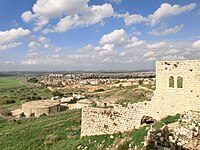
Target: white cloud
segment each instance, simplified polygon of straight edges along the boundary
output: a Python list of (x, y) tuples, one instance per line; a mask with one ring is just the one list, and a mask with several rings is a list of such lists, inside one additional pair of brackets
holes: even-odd
[(129, 14), (128, 12), (124, 14), (115, 14), (115, 17), (120, 18), (124, 18), (125, 25), (131, 25), (137, 23), (145, 22), (150, 25), (153, 26), (158, 23), (163, 19), (168, 17), (177, 15), (188, 12), (192, 10), (196, 7), (196, 5), (195, 3), (191, 3), (187, 5), (181, 6), (177, 4), (173, 5), (171, 5), (167, 3), (163, 3), (154, 13), (149, 15), (146, 17), (143, 16), (139, 14)]
[(82, 27), (92, 25), (100, 22), (103, 21), (104, 18), (110, 17), (112, 16), (114, 11), (113, 10), (112, 5), (108, 4), (105, 4), (101, 5), (94, 5), (90, 7), (88, 7), (88, 10), (83, 13), (85, 14), (81, 15), (76, 14), (72, 16), (67, 16), (61, 19), (60, 20), (56, 25), (55, 27), (46, 29), (45, 28), (44, 33), (53, 32), (64, 32), (72, 28), (78, 27)]
[(21, 64), (28, 65), (34, 65), (38, 64), (37, 60), (29, 59), (27, 60), (25, 60), (21, 62)]
[(15, 62), (13, 61), (2, 61), (4, 62), (0, 62), (0, 64), (5, 64), (3, 65), (7, 64), (5, 65), (15, 64)]
[(49, 42), (49, 39), (45, 37), (41, 37), (37, 40), (42, 43), (45, 43)]
[(71, 15), (83, 12), (86, 8), (87, 10), (89, 0), (56, 0), (58, 1), (52, 0), (37, 0), (36, 4), (34, 4), (33, 9), (32, 7), (34, 13), (37, 15), (42, 16), (48, 18), (55, 18), (62, 17), (64, 15)]
[(30, 31), (28, 29), (24, 29), (20, 27), (21, 28), (15, 29), (13, 29), (5, 31), (0, 31), (0, 44), (2, 44), (15, 41), (22, 37), (26, 36), (26, 35), (30, 34)]
[(149, 44), (145, 47), (148, 49), (157, 49), (165, 46), (166, 44), (167, 43), (163, 41), (162, 42), (152, 43), (154, 44)]
[(35, 18), (32, 13), (31, 11), (28, 11), (24, 12), (21, 16), (22, 20), (26, 23), (27, 23), (34, 19)]
[(105, 44), (102, 48), (99, 53), (100, 56), (104, 56), (112, 54), (114, 51), (113, 52), (114, 46), (113, 44)]
[(22, 45), (22, 43), (18, 42), (13, 42), (11, 43), (0, 45), (0, 51), (6, 50), (9, 49), (14, 48), (20, 45)]
[(172, 55), (174, 56), (170, 55), (167, 55), (169, 56), (165, 56), (160, 59), (163, 60), (182, 60), (186, 58), (183, 56)]
[(143, 45), (145, 42), (146, 41), (140, 40), (136, 37), (131, 37), (133, 38), (129, 41), (127, 46), (124, 47), (127, 48), (133, 48), (134, 47)]
[(45, 44), (44, 47), (46, 49), (52, 48), (52, 45), (48, 44)]
[(169, 54), (170, 55), (179, 53), (181, 51), (178, 49), (171, 49), (167, 51), (166, 50), (166, 54)]
[(166, 17), (171, 16), (177, 15), (182, 13), (190, 11), (196, 7), (196, 4), (194, 3), (189, 4), (181, 7), (182, 6), (175, 4), (177, 5), (171, 5), (167, 3), (162, 3), (164, 4), (161, 4), (160, 8), (159, 8), (152, 14), (148, 16), (150, 24), (153, 25), (154, 25), (159, 22), (160, 22), (160, 20)]
[(102, 44), (114, 44), (116, 46), (124, 46), (124, 48), (130, 48), (142, 45), (143, 43), (144, 45), (144, 41), (143, 40), (139, 40), (137, 37), (133, 37), (130, 39), (129, 39), (127, 34), (124, 29), (118, 29), (120, 30), (115, 30), (110, 33), (106, 34), (101, 38), (99, 43)]
[(13, 29), (5, 31), (0, 31), (0, 51), (9, 49), (14, 48), (22, 44), (23, 43), (19, 42), (16, 41), (23, 37), (31, 33), (30, 32), (30, 31), (26, 29), (24, 29), (20, 27), (21, 28), (15, 29)]
[(110, 44), (121, 45), (125, 43), (127, 39), (127, 35), (124, 29), (119, 29), (121, 30), (115, 30), (110, 33), (106, 34), (101, 38), (99, 43), (102, 44)]
[(111, 4), (106, 3), (102, 5), (93, 5), (89, 6), (88, 4), (89, 0), (61, 0), (57, 1), (53, 0), (37, 0), (32, 9), (33, 13), (29, 11), (24, 12), (21, 17), (24, 21), (25, 22), (29, 22), (33, 20), (35, 25), (34, 30), (40, 30), (47, 24), (48, 24), (50, 19), (54, 19), (55, 18), (60, 19), (59, 21), (54, 27), (45, 29), (43, 32), (45, 33), (52, 32), (63, 32), (76, 27), (86, 27), (103, 21), (103, 19), (110, 17), (113, 15), (114, 11)]
[(200, 40), (197, 41), (192, 44), (193, 49), (194, 48), (200, 49)]
[(137, 23), (146, 22), (147, 20), (148, 19), (139, 14), (134, 14), (130, 15), (128, 12), (124, 14), (116, 14), (115, 17), (122, 18), (124, 18), (124, 21), (127, 26), (130, 25)]
[(154, 57), (154, 52), (153, 51), (149, 51), (145, 53), (144, 56), (145, 58), (150, 57)]
[(40, 44), (36, 42), (33, 42), (33, 41), (29, 43), (28, 47), (32, 49), (36, 49), (40, 47)]
[(172, 28), (162, 28), (162, 27), (157, 29), (153, 29), (153, 30), (149, 32), (149, 34), (157, 36), (169, 35), (178, 33), (184, 26), (183, 24), (179, 25), (178, 25)]
[(88, 44), (82, 48), (79, 49), (78, 52), (81, 53), (89, 52), (93, 50), (94, 50), (94, 46), (90, 45), (92, 44)]

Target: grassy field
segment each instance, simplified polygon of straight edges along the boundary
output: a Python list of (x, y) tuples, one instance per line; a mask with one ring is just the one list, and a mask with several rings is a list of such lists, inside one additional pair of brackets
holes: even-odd
[(48, 149), (63, 150), (73, 150), (78, 148), (76, 147), (88, 147), (88, 149), (96, 149), (95, 144), (89, 143), (96, 140), (97, 144), (103, 142), (103, 140), (107, 140), (102, 145), (102, 147), (106, 147), (114, 141), (114, 139), (112, 139), (108, 136), (105, 135), (81, 138), (80, 137), (81, 114), (80, 111), (68, 111), (52, 116), (46, 116), (38, 118), (28, 119), (23, 119), (16, 121), (10, 121), (4, 120), (0, 118), (0, 149), (3, 150), (33, 150), (31, 149), (38, 150)]
[(0, 106), (3, 106), (12, 109), (16, 108), (21, 106), (22, 103), (34, 100), (46, 99), (50, 99), (53, 96), (51, 91), (46, 88), (40, 87), (35, 87), (29, 88), (25, 87), (21, 87), (17, 89), (10, 89), (2, 90), (0, 96)]
[[(44, 150), (44, 149), (48, 150), (52, 149), (53, 150), (75, 150), (79, 149), (92, 150), (103, 150), (107, 148), (112, 149), (116, 144), (119, 146), (119, 150), (123, 150), (127, 149), (130, 144), (134, 147), (135, 145), (139, 148), (142, 148), (143, 146), (144, 137), (147, 135), (149, 124), (148, 126), (144, 126), (137, 130), (128, 132), (124, 134), (115, 134), (111, 136), (107, 135), (93, 136), (80, 138), (81, 126), (81, 110), (76, 110), (74, 111), (68, 111), (60, 113), (56, 115), (48, 116), (44, 116), (39, 118), (35, 118), (27, 119), (22, 118), (16, 121), (14, 120), (5, 120), (0, 117), (0, 149), (3, 150)], [(166, 123), (164, 124), (172, 123), (177, 121), (178, 115), (174, 116), (170, 116), (157, 123)], [(124, 143), (121, 145), (118, 143)]]
[(0, 77), (0, 89), (10, 88), (14, 88), (19, 87), (21, 86), (20, 81), (15, 77)]

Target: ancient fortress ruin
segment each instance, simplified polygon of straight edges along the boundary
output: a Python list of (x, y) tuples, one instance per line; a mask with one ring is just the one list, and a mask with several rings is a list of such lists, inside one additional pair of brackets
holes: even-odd
[(151, 101), (146, 101), (128, 105), (127, 107), (117, 106), (113, 108), (104, 108), (84, 107), (82, 110), (82, 115), (81, 136), (85, 136), (105, 134), (113, 134), (113, 133), (129, 131), (140, 127), (141, 123), (142, 116), (150, 116), (157, 120), (159, 120), (169, 115), (174, 115), (178, 113), (182, 113), (188, 110), (200, 110), (200, 60), (184, 60), (182, 61), (156, 61), (156, 90), (153, 97)]

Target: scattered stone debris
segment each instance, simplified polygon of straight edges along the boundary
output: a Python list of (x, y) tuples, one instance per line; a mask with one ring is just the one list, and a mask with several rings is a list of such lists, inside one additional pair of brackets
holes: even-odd
[(176, 127), (171, 127), (173, 126), (167, 125), (165, 126), (160, 129), (151, 128), (148, 132), (147, 138), (146, 138), (145, 142), (145, 146), (149, 149), (156, 149), (175, 150), (200, 150), (200, 112), (194, 111), (189, 111), (184, 114), (181, 117)]

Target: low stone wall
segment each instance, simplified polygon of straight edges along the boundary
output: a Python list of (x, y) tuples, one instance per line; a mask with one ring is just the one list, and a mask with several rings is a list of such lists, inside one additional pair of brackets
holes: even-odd
[(148, 110), (147, 112), (147, 107), (149, 106), (148, 102), (141, 102), (139, 103), (132, 104), (125, 107), (120, 106), (112, 108), (100, 108), (86, 107), (82, 108), (82, 121), (81, 132), (81, 136), (92, 135), (111, 134), (119, 132), (123, 132), (132, 130), (140, 127), (141, 120), (144, 115), (150, 115), (154, 114), (154, 118), (158, 119), (160, 114), (156, 115), (155, 107), (154, 110)]

